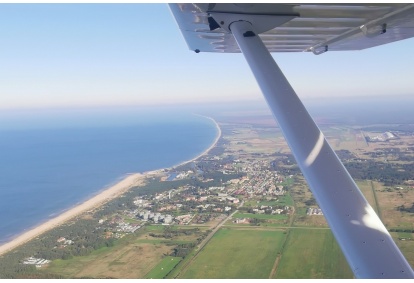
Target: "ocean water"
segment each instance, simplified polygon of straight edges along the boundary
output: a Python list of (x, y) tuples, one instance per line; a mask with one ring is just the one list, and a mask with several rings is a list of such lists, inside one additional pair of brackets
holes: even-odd
[(41, 111), (9, 111), (0, 115), (0, 244), (84, 201), (123, 178), (128, 173), (141, 172), (170, 167), (197, 156), (212, 144), (217, 134), (217, 130), (213, 122), (207, 118), (176, 110), (155, 108), (147, 109), (128, 109), (113, 109)]

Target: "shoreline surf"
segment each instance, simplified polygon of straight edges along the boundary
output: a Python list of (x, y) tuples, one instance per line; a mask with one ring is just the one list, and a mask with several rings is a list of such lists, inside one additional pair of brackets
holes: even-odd
[(44, 222), (16, 236), (11, 240), (0, 245), (0, 256), (32, 240), (42, 234), (54, 228), (59, 226), (72, 219), (90, 210), (98, 208), (107, 202), (121, 195), (133, 187), (143, 184), (144, 180), (149, 176), (162, 174), (166, 170), (170, 170), (176, 167), (195, 161), (208, 153), (211, 149), (215, 147), (222, 134), (221, 130), (217, 122), (213, 118), (205, 116), (197, 115), (211, 120), (215, 125), (217, 132), (216, 138), (210, 146), (196, 157), (190, 160), (184, 161), (176, 165), (170, 167), (158, 169), (141, 173), (130, 173), (120, 181), (113, 185), (109, 185), (109, 188), (105, 188), (90, 198), (81, 203), (76, 205), (61, 213), (55, 217)]

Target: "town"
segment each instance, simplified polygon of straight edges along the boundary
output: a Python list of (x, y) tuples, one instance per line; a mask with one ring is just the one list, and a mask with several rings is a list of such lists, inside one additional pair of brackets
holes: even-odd
[[(134, 197), (133, 202), (134, 208), (122, 211), (121, 216), (117, 214), (111, 218), (103, 218), (98, 221), (101, 228), (112, 232), (115, 238), (123, 237), (120, 233), (133, 233), (138, 229), (148, 224), (179, 225), (202, 224), (223, 213), (228, 215), (239, 208), (241, 201), (248, 202), (256, 202), (258, 205), (250, 206), (247, 212), (254, 214), (289, 214), (291, 208), (284, 204), (272, 206), (259, 205), (260, 201), (277, 201), (286, 194), (285, 177), (280, 176), (277, 171), (272, 171), (269, 163), (260, 161), (249, 164), (244, 163), (239, 160), (229, 163), (220, 164), (220, 159), (216, 159), (213, 165), (230, 176), (236, 174), (241, 177), (228, 180), (220, 186), (213, 186), (204, 188), (186, 184), (164, 192)], [(181, 171), (165, 172), (170, 175), (161, 182), (168, 182), (176, 180), (189, 180), (197, 178), (201, 181), (206, 181), (198, 169)], [(129, 219), (129, 223), (125, 222), (125, 218)], [(244, 223), (250, 223), (247, 219)], [(171, 175), (176, 177), (170, 179)]]

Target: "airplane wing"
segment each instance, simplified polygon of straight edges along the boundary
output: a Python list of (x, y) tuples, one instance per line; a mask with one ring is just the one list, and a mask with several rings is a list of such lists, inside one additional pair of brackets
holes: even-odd
[(414, 278), (414, 272), (392, 239), (386, 228), (367, 201), (307, 111), (269, 52), (312, 52), (317, 55), (327, 51), (358, 50), (372, 47), (408, 38), (414, 37), (414, 4), (250, 4), (170, 4), (170, 8), (190, 49), (196, 52), (243, 53), (273, 114), (278, 123), (297, 162), (354, 274), (358, 278)]
[[(232, 35), (222, 28), (210, 30), (209, 13), (222, 13), (248, 14), (275, 16), (292, 16), (293, 18), (285, 23), (260, 33), (260, 37), (270, 52), (311, 52), (318, 53), (326, 49), (330, 51), (359, 50), (409, 38), (414, 36), (414, 4), (356, 4), (351, 4), (219, 4), (178, 4), (170, 5), (171, 10), (187, 43), (190, 50), (198, 50), (202, 52), (212, 52), (229, 53), (240, 52), (240, 48)], [(218, 25), (225, 27), (226, 23), (222, 25)]]

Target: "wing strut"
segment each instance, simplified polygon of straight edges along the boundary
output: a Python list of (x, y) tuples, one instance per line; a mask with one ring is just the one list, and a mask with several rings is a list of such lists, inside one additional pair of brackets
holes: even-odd
[(244, 21), (241, 14), (240, 21), (233, 21), (229, 26), (257, 81), (271, 110), (279, 125), (290, 147), (293, 154), (328, 222), (334, 235), (357, 278), (414, 278), (413, 271), (379, 218), (368, 203), (343, 165), (330, 146), (281, 71), (258, 35), (251, 21)]

